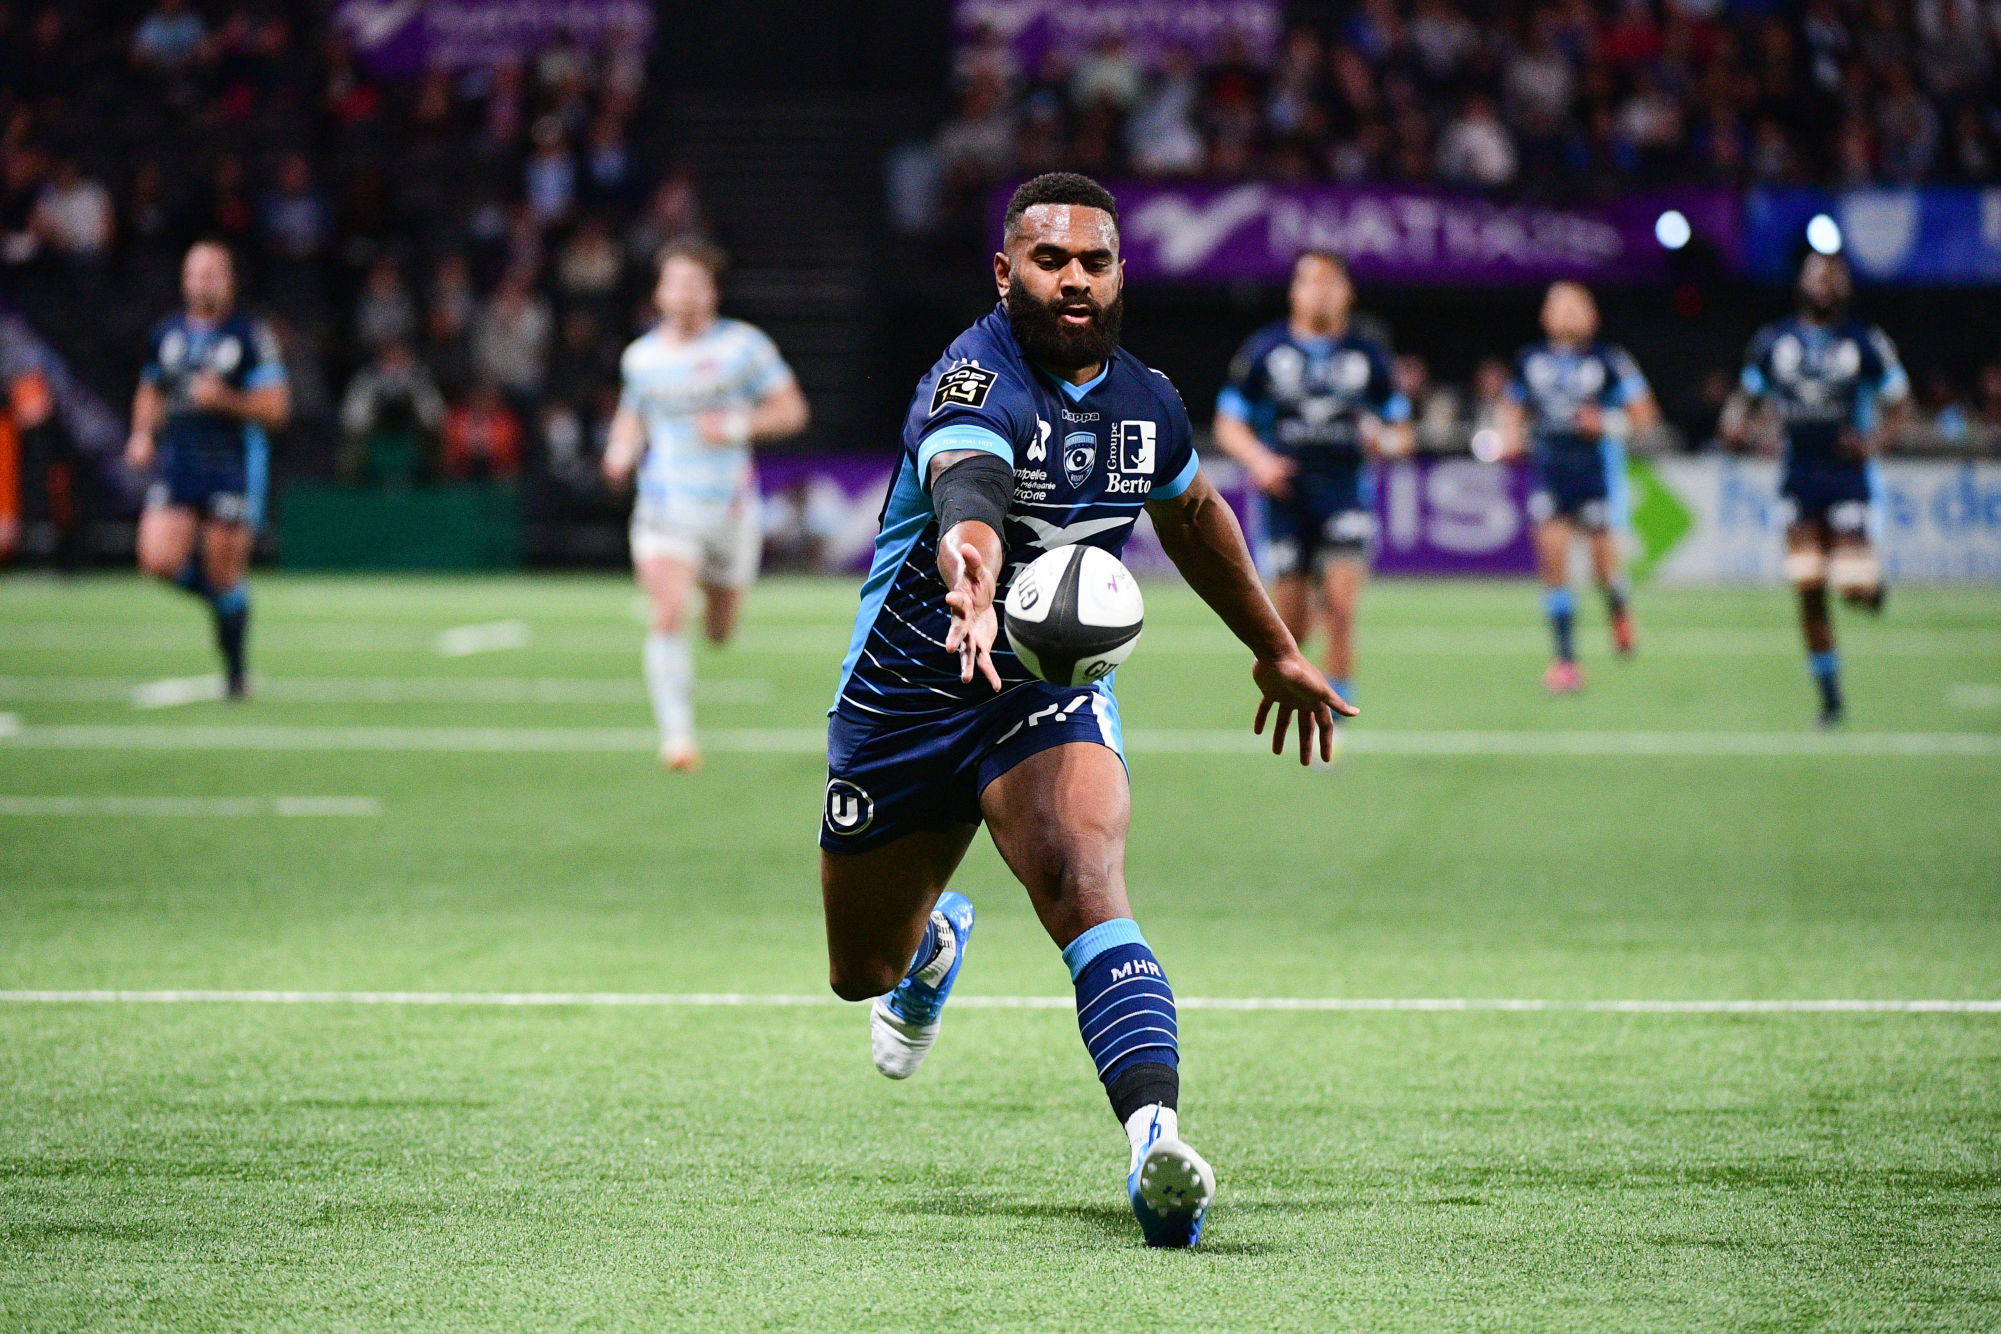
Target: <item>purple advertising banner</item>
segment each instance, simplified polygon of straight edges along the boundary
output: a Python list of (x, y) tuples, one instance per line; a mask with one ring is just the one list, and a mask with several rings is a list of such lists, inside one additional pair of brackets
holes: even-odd
[(1177, 47), (1214, 55), (1230, 36), (1242, 41), (1246, 59), (1265, 66), (1273, 60), (1283, 23), (1284, 5), (1278, 0), (956, 0), (953, 11), (954, 42), (964, 49), (989, 36), (1007, 48), (1020, 71), (1033, 75), (1052, 51), (1075, 59), (1089, 53), (1104, 36), (1118, 37), (1127, 52), (1149, 65), (1167, 50)]
[[(1381, 465), (1376, 474), (1375, 501), (1379, 535), (1375, 568), (1383, 574), (1430, 576), (1520, 576), (1534, 572), (1527, 504), (1531, 476), (1525, 464), (1486, 464), (1464, 456), (1402, 460)], [(856, 573), (867, 569), (895, 458), (884, 454), (771, 454), (758, 459), (767, 568)], [(1260, 520), (1241, 471), (1218, 457), (1203, 465), (1240, 518), (1255, 547), (1262, 548)], [(1142, 576), (1171, 576), (1174, 570), (1143, 514), (1124, 552), (1124, 562)]]
[(1485, 463), (1465, 456), (1420, 457), (1385, 463), (1378, 468), (1374, 495), (1379, 539), (1374, 568), (1381, 574), (1445, 576), (1480, 575), (1518, 576), (1533, 573), (1535, 564), (1527, 506), (1532, 476), (1527, 465)]
[(332, 17), (335, 28), (351, 43), (363, 66), (378, 76), (410, 76), (426, 70), (492, 65), (525, 58), (559, 40), (572, 40), (594, 50), (643, 48), (652, 40), (653, 6), (645, 0), (335, 0)]
[[(1568, 206), (1499, 203), (1477, 195), (1439, 190), (1250, 182), (1238, 184), (1114, 184), (1129, 275), (1139, 280), (1192, 282), (1283, 281), (1301, 249), (1327, 246), (1346, 256), (1359, 280), (1411, 284), (1510, 285), (1568, 279), (1616, 284), (1655, 282), (1667, 276), (1669, 253), (1655, 237), (1656, 224), (1667, 210), (1679, 211), (1696, 234), (1734, 267), (1739, 257), (1739, 200), (1730, 191), (1697, 189), (1649, 192), (1602, 204)], [(997, 221), (1006, 201), (1002, 193), (992, 212)]]

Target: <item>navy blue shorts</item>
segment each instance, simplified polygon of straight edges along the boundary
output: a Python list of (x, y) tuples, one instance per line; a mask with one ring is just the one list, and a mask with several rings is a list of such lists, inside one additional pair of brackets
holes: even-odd
[(1037, 681), (1013, 687), (984, 704), (935, 718), (854, 717), (837, 711), (829, 721), (828, 772), (820, 846), (833, 853), (859, 853), (917, 831), (940, 831), (981, 823), (980, 795), (986, 785), (1034, 754), (1061, 744), (1100, 743), (1124, 759), (1118, 706), (1108, 678), (1088, 687), (1060, 687)]
[(1831, 531), (1841, 534), (1863, 533), (1867, 528), (1869, 509), (1875, 495), (1868, 461), (1808, 458), (1789, 461), (1780, 490), (1790, 509), (1789, 522), (1817, 522), (1826, 524)]
[(163, 453), (157, 479), (148, 490), (146, 501), (147, 508), (175, 507), (192, 509), (206, 518), (256, 527), (261, 523), (263, 503), (263, 482), (259, 460), (247, 456), (232, 460), (212, 458), (188, 458), (171, 449)]
[(1536, 486), (1529, 499), (1529, 516), (1538, 523), (1559, 517), (1593, 533), (1607, 529), (1611, 523), (1611, 486), (1608, 461), (1599, 446), (1583, 448), (1563, 448), (1539, 452), (1536, 458)]
[(1267, 562), (1274, 577), (1319, 573), (1332, 558), (1367, 559), (1376, 530), (1369, 476), (1363, 464), (1341, 467), (1302, 465), (1291, 480), (1291, 494), (1284, 498), (1260, 495)]

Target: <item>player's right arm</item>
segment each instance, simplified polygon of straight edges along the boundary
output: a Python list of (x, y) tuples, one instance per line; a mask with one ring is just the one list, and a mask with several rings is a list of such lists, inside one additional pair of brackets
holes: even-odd
[(1220, 449), (1247, 472), (1256, 488), (1281, 499), (1289, 494), (1296, 463), (1267, 446), (1250, 423), (1254, 415), (1253, 403), (1263, 390), (1262, 336), (1253, 334), (1232, 361), (1226, 382), (1219, 395), (1211, 433)]
[(1770, 329), (1761, 331), (1749, 347), (1738, 385), (1726, 400), (1718, 420), (1718, 437), (1732, 449), (1743, 449), (1748, 445), (1751, 416), (1769, 388), (1765, 366), (1766, 356), (1772, 341)]
[(961, 682), (970, 682), (977, 671), (998, 691), (1002, 684), (990, 653), (1000, 625), (993, 604), (1004, 556), (1001, 531), (1013, 478), (1012, 468), (990, 452), (972, 449), (949, 449), (938, 452), (930, 459), (926, 480), (940, 524), (937, 564), (951, 618), (945, 648), (961, 657)]
[(128, 467), (135, 471), (143, 471), (151, 466), (156, 451), (156, 439), (164, 408), (164, 400), (156, 384), (148, 379), (142, 379), (135, 393), (131, 417), (131, 429), (126, 448), (125, 459)]
[(646, 432), (638, 411), (623, 400), (615, 413), (609, 428), (606, 447), (601, 466), (605, 478), (613, 487), (622, 488), (628, 483), (646, 444)]

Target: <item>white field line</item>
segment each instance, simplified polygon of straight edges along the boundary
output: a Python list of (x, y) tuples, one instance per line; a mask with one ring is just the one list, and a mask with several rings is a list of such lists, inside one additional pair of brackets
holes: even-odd
[(1961, 683), (1953, 686), (1949, 695), (1950, 703), (1956, 707), (1970, 709), (2001, 709), (2001, 684)]
[(524, 620), (502, 621), (454, 627), (439, 632), (435, 640), (435, 652), (442, 657), (462, 657), (480, 653), (527, 648), (532, 639), (532, 627)]
[(370, 817), (382, 814), (380, 802), (374, 798), (343, 796), (295, 797), (38, 796), (0, 795), (0, 816), (173, 817)]
[[(325, 704), (628, 704), (646, 701), (644, 686), (635, 672), (630, 678), (580, 677), (252, 677), (252, 694), (262, 702)], [(16, 702), (129, 702), (134, 708), (148, 709), (222, 698), (223, 678), (216, 675), (145, 682), (134, 677), (0, 676), (0, 700)], [(696, 698), (709, 703), (765, 703), (773, 697), (772, 683), (762, 678), (698, 678)]]
[[(1349, 753), (1467, 758), (1730, 757), (1987, 758), (2001, 756), (2001, 733), (1965, 732), (1882, 733), (1583, 731), (1348, 731), (1343, 736)], [(52, 724), (19, 726), (11, 735), (0, 730), (0, 744), (8, 748), (72, 750), (201, 750), (522, 753), (650, 752), (658, 745), (654, 729), (610, 727), (466, 727)], [(1242, 729), (1133, 729), (1126, 734), (1127, 749), (1135, 756), (1258, 754), (1269, 750), (1269, 741)], [(712, 729), (701, 734), (704, 749), (717, 753), (815, 755), (824, 752), (824, 730), (809, 728)]]
[[(717, 993), (482, 992), (257, 990), (16, 990), (0, 991), (0, 1004), (189, 1004), (193, 1003), (392, 1006), (668, 1008), (687, 1007), (835, 1007), (847, 1004), (830, 995)], [(1696, 1014), (1851, 1013), (2001, 1013), (2001, 999), (1978, 999), (1564, 1000), (1500, 998), (1304, 998), (1270, 997), (1232, 998), (1178, 997), (1179, 1009), (1229, 1011), (1303, 1011), (1534, 1012)], [(957, 996), (953, 998), (955, 1008), (1068, 1010), (1075, 1006), (1070, 996)]]
[[(575, 656), (636, 654), (637, 642), (629, 625), (571, 621), (543, 623), (547, 633), (536, 638), (528, 621), (514, 620), (456, 627), (442, 632), (401, 620), (346, 622), (278, 621), (260, 625), (257, 639), (265, 652), (457, 654), (533, 646), (537, 653)], [(199, 626), (158, 623), (126, 625), (105, 622), (0, 620), (0, 651), (144, 651), (184, 649), (203, 641)], [(1543, 656), (1548, 636), (1530, 614), (1519, 627), (1469, 626), (1363, 626), (1364, 651), (1427, 656)], [(1795, 631), (1779, 626), (1644, 629), (1643, 653), (1674, 657), (1798, 657), (1801, 651)], [(1861, 626), (1851, 630), (1851, 655), (1928, 658), (2001, 654), (2001, 630)], [(852, 631), (850, 621), (755, 623), (742, 627), (734, 641), (741, 650), (758, 653), (826, 655), (837, 661)], [(1218, 626), (1151, 627), (1142, 636), (1140, 653), (1241, 657), (1246, 651)]]

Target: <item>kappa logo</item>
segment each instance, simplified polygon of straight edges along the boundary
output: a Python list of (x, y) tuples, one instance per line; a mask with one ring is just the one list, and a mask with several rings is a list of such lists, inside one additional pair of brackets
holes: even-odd
[(1072, 488), (1081, 487), (1092, 471), (1096, 462), (1097, 444), (1095, 434), (1085, 431), (1067, 433), (1063, 440), (1065, 474)]
[(1123, 964), (1115, 965), (1111, 971), (1111, 977), (1114, 981), (1126, 979), (1143, 974), (1155, 977), (1165, 977), (1157, 962), (1146, 959), (1135, 959)]
[(866, 791), (852, 782), (839, 778), (830, 780), (826, 788), (825, 819), (828, 828), (837, 835), (852, 835), (862, 833), (872, 823), (874, 812), (873, 800)]
[(946, 371), (936, 380), (929, 413), (934, 414), (948, 406), (957, 406), (977, 409), (984, 405), (993, 386), (997, 381), (997, 373), (969, 363)]

